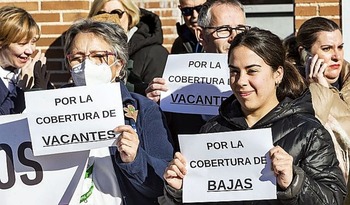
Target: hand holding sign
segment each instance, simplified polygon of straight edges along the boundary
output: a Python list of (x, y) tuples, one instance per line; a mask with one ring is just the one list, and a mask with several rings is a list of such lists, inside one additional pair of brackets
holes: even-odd
[(293, 157), (290, 155), (284, 150), (279, 146), (276, 146), (269, 151), (272, 163), (272, 168), (277, 178), (277, 182), (279, 186), (283, 189), (285, 189), (289, 186), (292, 181), (293, 177)]
[[(178, 163), (175, 158), (167, 171), (165, 178), (169, 185), (175, 188), (181, 188), (182, 181), (183, 197), (183, 203), (202, 202), (208, 202), (254, 200), (276, 199), (276, 178), (272, 169), (269, 151), (273, 147), (271, 129), (267, 128), (265, 129), (259, 129), (212, 133), (189, 135), (179, 135), (179, 141), (182, 155), (176, 155), (180, 162), (185, 161), (180, 157), (186, 157), (186, 163)], [(288, 170), (284, 160), (280, 163), (275, 164), (279, 166), (277, 171)], [(289, 158), (279, 150), (278, 161)], [(181, 176), (180, 173), (184, 175), (184, 169), (180, 166), (186, 166), (186, 177)], [(179, 179), (177, 181), (171, 178)]]
[(168, 88), (166, 84), (166, 80), (163, 78), (154, 78), (149, 84), (145, 91), (146, 93), (147, 98), (148, 98), (157, 103), (160, 99), (161, 92), (165, 92), (169, 89)]
[(184, 157), (180, 152), (176, 152), (174, 158), (169, 164), (165, 171), (164, 175), (163, 176), (167, 183), (172, 187), (176, 189), (181, 189), (182, 187), (183, 179), (185, 176), (187, 172), (186, 167), (186, 161)]
[(116, 144), (121, 158), (123, 162), (128, 163), (133, 162), (136, 157), (137, 152), (139, 145), (139, 138), (137, 134), (134, 130), (130, 125), (121, 125), (114, 129), (115, 132), (120, 133), (121, 133), (118, 138)]
[(79, 151), (87, 150), (109, 146), (115, 141), (116, 134), (112, 129), (117, 126), (124, 124), (124, 119), (122, 105), (122, 101), (119, 83), (112, 83), (93, 86), (84, 86), (61, 89), (29, 92), (25, 92), (26, 104), (26, 108), (28, 115), (29, 130), (30, 129), (34, 155), (43, 155)]

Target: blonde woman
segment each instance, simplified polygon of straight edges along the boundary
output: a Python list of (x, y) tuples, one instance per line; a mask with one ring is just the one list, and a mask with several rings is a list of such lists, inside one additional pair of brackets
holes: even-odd
[(31, 56), (35, 55), (36, 43), (40, 36), (40, 31), (38, 26), (30, 14), (23, 9), (11, 6), (5, 6), (0, 8), (0, 75), (0, 115), (20, 113), (24, 110), (24, 105), (23, 90), (34, 88), (47, 88), (49, 76), (46, 73), (46, 59), (45, 55), (39, 52), (32, 58)]

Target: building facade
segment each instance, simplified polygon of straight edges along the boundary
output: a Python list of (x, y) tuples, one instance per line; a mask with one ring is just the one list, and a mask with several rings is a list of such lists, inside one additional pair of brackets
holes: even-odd
[[(11, 5), (17, 6), (25, 9), (31, 13), (40, 26), (42, 34), (40, 39), (37, 44), (39, 50), (46, 53), (48, 60), (47, 65), (50, 72), (52, 82), (58, 87), (68, 81), (69, 77), (69, 72), (64, 68), (63, 44), (62, 35), (75, 20), (86, 17), (90, 8), (92, 0), (0, 0), (0, 6)], [(275, 17), (281, 15), (288, 18), (287, 23), (284, 23), (286, 27), (284, 33), (280, 34), (282, 38), (289, 32), (295, 32), (306, 19), (316, 16), (321, 16), (329, 18), (342, 25), (342, 2), (347, 0), (261, 0), (257, 1), (251, 0), (241, 1), (246, 4), (245, 8), (247, 12), (248, 19), (248, 23), (260, 25), (259, 19), (269, 17)], [(162, 21), (164, 37), (164, 45), (169, 51), (172, 43), (177, 36), (175, 26), (176, 22), (182, 22), (181, 14), (178, 8), (178, 0), (134, 0), (141, 7), (152, 11), (159, 15)], [(275, 24), (268, 19), (263, 21), (271, 25)], [(272, 29), (271, 27), (272, 32), (279, 32)]]

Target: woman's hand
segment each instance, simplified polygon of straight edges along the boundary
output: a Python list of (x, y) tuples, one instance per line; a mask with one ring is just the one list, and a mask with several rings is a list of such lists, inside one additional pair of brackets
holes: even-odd
[(276, 146), (269, 151), (272, 164), (272, 169), (274, 173), (277, 178), (277, 182), (279, 186), (283, 189), (286, 189), (291, 183), (293, 179), (293, 157), (290, 155), (283, 149), (280, 146)]
[(146, 93), (146, 97), (157, 103), (160, 99), (161, 92), (164, 92), (168, 90), (165, 79), (161, 78), (154, 78), (149, 84), (145, 91)]
[(33, 87), (34, 83), (34, 70), (35, 66), (45, 66), (46, 64), (46, 60), (45, 53), (41, 53), (39, 50), (36, 55), (27, 62), (26, 65), (21, 68), (21, 73), (20, 78), (18, 84), (18, 86), (25, 90), (27, 90)]
[(185, 176), (187, 172), (186, 167), (186, 161), (184, 157), (180, 152), (176, 152), (174, 156), (174, 158), (169, 164), (165, 171), (164, 175), (163, 176), (166, 182), (172, 187), (176, 189), (181, 189), (183, 181), (183, 179)]
[(121, 133), (118, 137), (116, 144), (118, 150), (120, 154), (120, 156), (123, 162), (128, 163), (133, 162), (136, 157), (138, 148), (139, 146), (139, 139), (138, 135), (130, 125), (122, 125), (117, 127), (113, 130), (117, 133)]
[(328, 64), (324, 63), (324, 60), (319, 58), (317, 54), (315, 54), (310, 63), (309, 67), (309, 73), (306, 73), (307, 77), (307, 79), (311, 82), (315, 82), (320, 84), (324, 86), (325, 87), (329, 88), (329, 84), (327, 80), (324, 75), (325, 72), (327, 67), (328, 67)]

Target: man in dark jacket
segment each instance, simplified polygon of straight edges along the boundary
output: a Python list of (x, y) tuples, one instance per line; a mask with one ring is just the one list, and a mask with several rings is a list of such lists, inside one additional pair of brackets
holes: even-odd
[[(197, 37), (199, 41), (203, 46), (203, 51), (210, 53), (227, 53), (231, 42), (236, 34), (235, 30), (239, 24), (245, 24), (245, 13), (242, 4), (236, 0), (219, 0), (221, 1), (208, 0), (204, 5), (198, 17), (198, 26), (195, 28)], [(173, 138), (175, 151), (179, 151), (178, 138), (178, 134), (198, 134), (201, 126), (205, 124), (209, 117), (195, 114), (171, 113), (166, 113), (169, 127)], [(156, 102), (159, 101), (161, 92), (167, 90), (167, 87), (165, 79), (155, 77), (146, 90), (146, 96)], [(226, 32), (228, 31), (230, 35), (223, 38), (215, 38), (214, 35), (218, 30)], [(216, 11), (211, 8), (218, 5), (225, 5), (225, 11)]]
[(179, 8), (185, 23), (184, 24), (176, 23), (177, 32), (179, 36), (174, 41), (171, 51), (172, 54), (193, 53), (202, 52), (202, 47), (199, 43), (195, 34), (195, 30), (198, 25), (198, 18), (199, 12), (205, 0), (180, 0), (179, 3), (180, 3)]
[(144, 95), (149, 82), (151, 82), (153, 78), (162, 76), (165, 66), (168, 54), (168, 51), (162, 46), (163, 42), (163, 34), (161, 26), (161, 22), (158, 15), (144, 9), (140, 9), (141, 13), (140, 20), (138, 24), (136, 25), (137, 29), (128, 42), (129, 48), (129, 58), (133, 61), (132, 70), (133, 76), (129, 76), (128, 81), (129, 83), (133, 84), (133, 90), (128, 86), (129, 91), (133, 91), (137, 93)]

